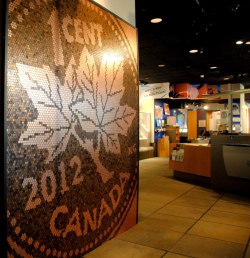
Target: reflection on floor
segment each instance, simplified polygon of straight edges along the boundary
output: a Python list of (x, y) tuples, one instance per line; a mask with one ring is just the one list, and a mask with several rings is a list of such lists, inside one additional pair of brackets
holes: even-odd
[(250, 199), (225, 193), (219, 193), (207, 188), (175, 180), (172, 176), (172, 171), (168, 169), (168, 158), (159, 158), (156, 157), (140, 161), (139, 214), (139, 223), (126, 232), (111, 240), (84, 256), (88, 258), (177, 258), (192, 257), (205, 258), (209, 257), (246, 258), (250, 258), (250, 246), (249, 242), (250, 230)]

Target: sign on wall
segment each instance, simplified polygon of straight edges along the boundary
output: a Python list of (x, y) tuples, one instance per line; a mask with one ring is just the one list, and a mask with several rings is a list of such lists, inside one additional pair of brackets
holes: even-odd
[(154, 98), (152, 99), (161, 98), (166, 98), (168, 97), (169, 89), (169, 83), (156, 83), (154, 84), (148, 84), (141, 86), (140, 87), (140, 98), (142, 102), (145, 98), (145, 100), (149, 98)]
[(135, 28), (90, 1), (84, 0), (67, 0), (63, 1), (43, 0), (13, 0), (9, 2), (8, 26), (7, 103), (7, 183), (8, 253), (9, 257), (79, 257), (135, 224), (137, 213), (138, 154), (138, 93), (137, 62), (137, 33)]

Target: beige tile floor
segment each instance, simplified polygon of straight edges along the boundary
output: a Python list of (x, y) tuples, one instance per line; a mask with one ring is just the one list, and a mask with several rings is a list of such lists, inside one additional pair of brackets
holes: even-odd
[(210, 258), (250, 258), (250, 199), (240, 196), (224, 193), (218, 193), (208, 188), (195, 185), (175, 180), (172, 175), (172, 171), (168, 169), (168, 158), (154, 158), (140, 160), (139, 201), (138, 224), (122, 234), (108, 241), (83, 257), (89, 258), (182, 258), (187, 257)]

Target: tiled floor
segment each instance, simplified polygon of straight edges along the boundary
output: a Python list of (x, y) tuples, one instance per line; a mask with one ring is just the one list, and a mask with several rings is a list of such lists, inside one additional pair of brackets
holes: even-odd
[(250, 233), (250, 199), (234, 195), (216, 192), (210, 189), (175, 180), (172, 176), (172, 171), (168, 169), (168, 158), (153, 158), (140, 161), (139, 214), (139, 220), (138, 224), (122, 234), (105, 243), (84, 257), (89, 258), (177, 258), (192, 257), (205, 258), (209, 257), (214, 258), (250, 258), (250, 245), (249, 241)]

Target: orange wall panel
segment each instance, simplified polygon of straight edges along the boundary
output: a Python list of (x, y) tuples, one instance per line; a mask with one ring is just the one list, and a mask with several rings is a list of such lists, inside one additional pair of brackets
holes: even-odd
[(197, 111), (195, 110), (188, 110), (188, 125), (187, 123), (188, 129), (188, 139), (193, 139), (197, 138)]

